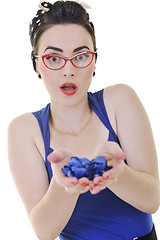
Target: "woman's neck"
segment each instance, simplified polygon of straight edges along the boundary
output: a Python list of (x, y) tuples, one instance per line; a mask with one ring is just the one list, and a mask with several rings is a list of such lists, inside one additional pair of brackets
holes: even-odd
[(51, 103), (51, 125), (55, 130), (60, 132), (61, 133), (75, 135), (81, 132), (89, 123), (91, 118), (92, 112), (92, 111), (89, 106), (88, 102), (88, 98), (86, 97), (77, 104), (75, 105), (69, 106), (65, 106), (60, 104), (56, 102)]

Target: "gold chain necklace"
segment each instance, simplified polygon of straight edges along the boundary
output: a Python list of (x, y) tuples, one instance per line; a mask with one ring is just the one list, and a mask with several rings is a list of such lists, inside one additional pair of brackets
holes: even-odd
[(58, 129), (53, 125), (53, 129), (57, 132), (61, 134), (67, 135), (78, 136), (81, 132), (85, 131), (84, 130), (88, 125), (92, 117), (93, 112), (92, 111), (88, 120), (85, 124), (81, 129), (79, 132), (74, 133), (64, 132)]

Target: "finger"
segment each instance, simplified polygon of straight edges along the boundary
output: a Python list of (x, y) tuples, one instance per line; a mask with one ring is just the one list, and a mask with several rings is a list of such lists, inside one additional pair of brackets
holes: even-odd
[(113, 145), (110, 141), (110, 149), (111, 147), (110, 152), (111, 150), (110, 154), (113, 154), (111, 155), (120, 160), (124, 160), (126, 157), (125, 153), (123, 152), (121, 148), (117, 143), (113, 143)]
[(113, 175), (114, 173), (112, 168), (111, 170), (109, 170), (105, 172), (104, 172), (102, 176), (104, 180), (107, 180), (113, 177)]
[(117, 143), (109, 142), (108, 143), (105, 150), (107, 151), (105, 152), (106, 156), (106, 158), (108, 154), (108, 159), (110, 159), (114, 157), (115, 158), (120, 160), (124, 160), (126, 157), (126, 155), (125, 154)]
[(89, 187), (87, 186), (81, 186), (78, 184), (75, 186), (69, 186), (67, 187), (66, 185), (65, 189), (67, 192), (72, 193), (78, 193), (79, 194), (84, 193), (88, 191), (89, 191)]
[(76, 177), (65, 177), (67, 178), (66, 181), (66, 185), (69, 186), (73, 186), (77, 185), (79, 181), (78, 180)]
[(85, 177), (82, 178), (78, 180), (73, 182), (74, 178), (72, 178), (72, 182), (71, 180), (70, 185), (66, 185), (65, 188), (68, 192), (73, 193), (80, 192), (78, 193), (83, 193), (87, 192), (90, 188), (89, 185), (90, 187), (90, 180)]
[(118, 178), (117, 177), (119, 174), (119, 169), (113, 167), (113, 168), (103, 173), (103, 175), (102, 175), (105, 180), (108, 180), (109, 178), (109, 180), (114, 178)]
[(114, 157), (118, 159), (119, 160), (125, 160), (126, 158), (126, 156), (124, 152), (123, 151), (121, 152), (122, 151), (118, 151), (114, 153)]
[(56, 150), (47, 156), (47, 160), (53, 163), (57, 163), (63, 160), (64, 159), (68, 158), (68, 162), (71, 156), (71, 152), (67, 151), (69, 150), (63, 150), (65, 149), (62, 150)]
[(85, 186), (89, 186), (90, 182), (90, 180), (88, 178), (84, 177), (83, 177), (79, 179), (79, 182), (80, 186), (84, 186), (85, 188)]
[(97, 178), (96, 176), (93, 180), (94, 185), (98, 185), (102, 184), (103, 180), (103, 177), (99, 176)]
[(94, 181), (90, 181), (89, 185), (89, 189), (95, 188), (93, 187), (95, 186), (93, 182)]
[(107, 162), (114, 159), (118, 160), (122, 160), (122, 161), (126, 159), (126, 157), (125, 153), (117, 151), (113, 151), (112, 154), (110, 153), (111, 154), (107, 153), (101, 153), (100, 155), (104, 157), (106, 157), (104, 158), (108, 161)]
[(61, 186), (69, 188), (68, 187), (76, 186), (78, 183), (78, 179), (74, 177), (69, 177), (63, 176), (61, 177), (56, 179), (57, 183)]
[(62, 161), (63, 157), (63, 156), (60, 152), (56, 151), (54, 151), (54, 152), (48, 155), (47, 158), (48, 161), (53, 163), (57, 163), (61, 161)]
[(97, 186), (95, 186), (91, 189), (90, 190), (91, 194), (93, 194), (94, 195), (99, 193), (100, 192), (100, 188), (97, 184)]

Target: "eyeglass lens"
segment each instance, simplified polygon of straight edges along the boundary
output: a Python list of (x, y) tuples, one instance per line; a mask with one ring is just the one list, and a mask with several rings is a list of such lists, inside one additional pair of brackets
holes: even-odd
[[(77, 55), (73, 58), (69, 59), (75, 67), (82, 68), (86, 67), (92, 62), (93, 58), (93, 57), (92, 53), (86, 53)], [(47, 67), (54, 70), (55, 69), (59, 69), (63, 67), (65, 65), (67, 57), (66, 59), (58, 56), (56, 55), (50, 55), (45, 57), (44, 58), (44, 62)]]

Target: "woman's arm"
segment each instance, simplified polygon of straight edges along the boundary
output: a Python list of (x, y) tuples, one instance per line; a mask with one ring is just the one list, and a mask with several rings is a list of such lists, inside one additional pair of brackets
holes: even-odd
[[(123, 85), (112, 86), (112, 88), (110, 91), (110, 99), (112, 106), (115, 111), (115, 116), (116, 128), (117, 134), (121, 144), (122, 149), (126, 155), (127, 165), (124, 165), (124, 168), (117, 181), (109, 187), (115, 194), (125, 201), (142, 211), (150, 213), (154, 213), (158, 209), (160, 202), (160, 187), (158, 173), (158, 164), (156, 151), (151, 128), (147, 115), (140, 101), (134, 91), (130, 87)], [(108, 95), (104, 93), (104, 98), (107, 106)]]
[(37, 121), (35, 119), (31, 114), (27, 114), (14, 120), (10, 125), (8, 131), (8, 144), (9, 162), (12, 174), (19, 193), (25, 206), (31, 222), (36, 234), (40, 240), (48, 240), (55, 239), (61, 232), (67, 223), (73, 211), (78, 198), (79, 194), (78, 192), (74, 193), (68, 193), (64, 188), (59, 186), (53, 178), (49, 186), (48, 175), (46, 169), (44, 161), (44, 157), (45, 153), (43, 142)]
[[(97, 177), (88, 185), (92, 194), (97, 194), (101, 190), (107, 187), (111, 189), (117, 196), (138, 209), (145, 212), (153, 213), (158, 209), (160, 202), (160, 187), (158, 173), (158, 168), (157, 157), (153, 138), (151, 129), (148, 118), (144, 109), (137, 96), (133, 90), (127, 86), (123, 85), (118, 85), (104, 90), (104, 97), (110, 120), (113, 127), (119, 138), (123, 150), (114, 142), (106, 142), (99, 144), (94, 154), (94, 158), (100, 155), (105, 157), (108, 161), (108, 164), (113, 166), (113, 168), (105, 173), (101, 177)], [(49, 159), (53, 163), (57, 173), (60, 172), (61, 161), (52, 159), (52, 153)], [(57, 177), (60, 185), (64, 185), (62, 175)], [(127, 166), (124, 162), (125, 157), (127, 160)], [(76, 191), (75, 187), (73, 187), (72, 191)]]

